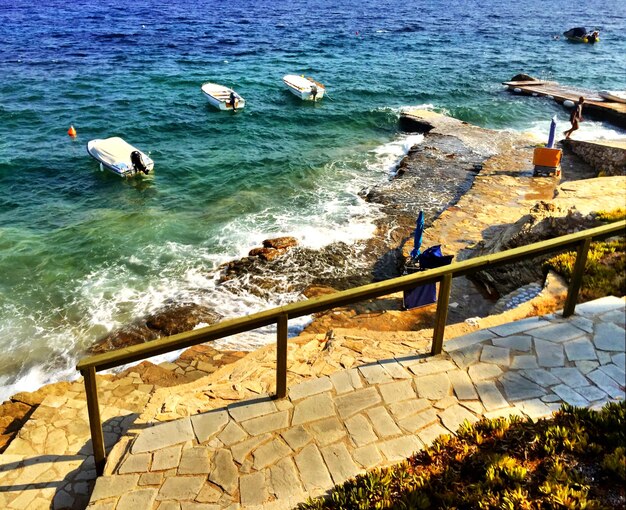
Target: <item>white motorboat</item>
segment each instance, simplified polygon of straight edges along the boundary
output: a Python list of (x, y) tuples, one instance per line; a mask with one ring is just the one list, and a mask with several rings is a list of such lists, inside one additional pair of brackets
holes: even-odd
[(105, 139), (96, 139), (92, 140), (87, 143), (87, 152), (100, 163), (101, 169), (105, 168), (122, 177), (131, 177), (140, 174), (147, 174), (154, 169), (154, 161), (144, 153), (117, 136)]
[(245, 100), (240, 95), (230, 88), (217, 84), (207, 82), (202, 85), (201, 89), (211, 105), (221, 110), (235, 110), (245, 108)]
[(297, 75), (284, 75), (283, 80), (286, 87), (296, 96), (303, 100), (310, 100), (314, 101), (322, 99), (325, 93), (325, 87), (311, 78)]
[(608, 91), (599, 91), (599, 96), (609, 101), (622, 103), (626, 103), (626, 91)]

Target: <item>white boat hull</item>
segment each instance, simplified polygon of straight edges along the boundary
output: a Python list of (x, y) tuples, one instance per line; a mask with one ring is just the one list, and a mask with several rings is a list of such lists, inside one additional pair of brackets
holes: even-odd
[[(286, 75), (283, 79), (283, 83), (288, 90), (297, 97), (305, 101), (319, 100), (323, 98), (325, 93), (325, 89), (322, 85), (317, 83), (310, 79), (295, 75)], [(317, 85), (317, 92), (314, 98), (312, 91), (312, 86)]]
[(146, 175), (142, 172), (136, 170), (131, 158), (131, 153), (137, 150), (141, 155), (141, 159), (149, 173), (154, 169), (154, 162), (148, 155), (118, 137), (112, 137), (107, 139), (98, 139), (92, 140), (87, 143), (87, 151), (90, 156), (100, 163), (100, 170), (104, 168), (121, 177), (133, 177), (139, 175)]
[[(230, 95), (233, 90), (220, 85), (209, 83), (204, 83), (201, 88), (202, 92), (207, 99), (210, 105), (220, 110), (233, 110), (233, 106), (230, 101)], [(236, 109), (243, 109), (245, 106), (245, 100), (235, 92), (236, 100)]]
[(626, 103), (626, 92), (612, 91), (599, 91), (599, 95), (606, 100), (621, 103)]

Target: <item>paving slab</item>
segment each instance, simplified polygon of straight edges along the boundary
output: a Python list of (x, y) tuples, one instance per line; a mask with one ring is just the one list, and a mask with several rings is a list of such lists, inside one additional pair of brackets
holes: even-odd
[(542, 387), (514, 372), (508, 372), (498, 379), (503, 388), (506, 397), (509, 401), (524, 400), (530, 399), (536, 397), (540, 397), (546, 394), (546, 390)]
[(240, 496), (241, 504), (245, 507), (250, 507), (263, 504), (267, 498), (266, 482), (264, 470), (252, 473), (241, 475), (239, 483)]
[(207, 441), (223, 429), (229, 421), (229, 415), (227, 410), (218, 410), (192, 416), (191, 421), (197, 440), (201, 443)]
[(411, 379), (412, 375), (405, 369), (401, 363), (394, 359), (389, 360), (380, 360), (379, 363), (387, 372), (391, 378), (396, 379)]
[(618, 309), (623, 309), (625, 305), (624, 299), (612, 296), (609, 296), (588, 302), (576, 305), (575, 312), (577, 315), (590, 316), (598, 315)]
[(493, 379), (499, 376), (503, 373), (501, 368), (496, 365), (489, 363), (477, 363), (477, 364), (470, 366), (468, 370), (468, 374), (472, 381), (476, 382), (484, 380)]
[(443, 424), (449, 431), (455, 433), (462, 424), (466, 421), (470, 423), (474, 423), (479, 420), (475, 415), (460, 405), (454, 405), (439, 414)]
[(563, 343), (569, 340), (583, 336), (586, 332), (567, 322), (550, 325), (532, 330), (531, 334), (534, 338), (548, 341), (556, 343)]
[(280, 459), (286, 457), (292, 453), (290, 448), (280, 439), (276, 438), (256, 448), (253, 452), (254, 464), (254, 468), (258, 470), (262, 469), (271, 465)]
[(542, 367), (560, 367), (565, 365), (565, 359), (562, 345), (549, 341), (536, 338), (534, 340), (535, 350), (539, 366)]
[(485, 345), (483, 348), (480, 359), (481, 362), (486, 363), (490, 363), (506, 367), (508, 367), (510, 363), (510, 349), (508, 348)]
[(329, 393), (321, 393), (297, 402), (294, 408), (292, 420), (292, 425), (297, 425), (306, 423), (327, 417), (335, 416), (335, 409), (333, 400)]
[(311, 492), (315, 492), (319, 490), (326, 490), (333, 485), (330, 474), (327, 467), (317, 446), (312, 444), (307, 446), (299, 453), (295, 457), (295, 461), (301, 477), (307, 491)]
[(337, 441), (347, 435), (347, 432), (344, 426), (343, 422), (339, 421), (335, 415), (331, 417), (327, 418), (310, 423), (307, 426), (317, 444), (323, 446)]
[(589, 385), (589, 381), (585, 377), (577, 368), (571, 367), (564, 368), (554, 368), (549, 371), (569, 387), (575, 388)]
[(387, 372), (383, 366), (377, 363), (371, 363), (373, 364), (362, 365), (357, 368), (361, 374), (369, 384), (375, 384), (391, 382), (393, 381), (391, 375)]
[(420, 377), (439, 373), (457, 369), (454, 363), (448, 360), (440, 360), (431, 358), (420, 363), (409, 366), (409, 370), (416, 376)]
[(396, 402), (418, 398), (413, 387), (413, 383), (410, 379), (397, 382), (379, 385), (378, 388), (385, 404), (390, 404)]
[(163, 448), (195, 439), (195, 435), (189, 418), (186, 418), (156, 425), (142, 430), (136, 439), (131, 449), (133, 454), (157, 450)]
[(539, 368), (537, 361), (536, 355), (520, 355), (518, 356), (514, 356), (510, 368), (515, 370), (526, 369), (535, 369)]
[(550, 322), (539, 317), (531, 317), (494, 327), (489, 328), (489, 331), (501, 337), (506, 337), (548, 325), (551, 323)]
[(610, 377), (600, 369), (597, 369), (587, 374), (587, 378), (591, 380), (598, 387), (614, 399), (624, 399), (624, 387), (615, 382), (615, 380)]
[(421, 398), (425, 398), (431, 400), (439, 400), (451, 394), (452, 389), (452, 385), (449, 378), (445, 372), (430, 375), (426, 375), (415, 379), (418, 396)]
[(478, 330), (472, 333), (446, 341), (444, 344), (444, 348), (446, 352), (450, 352), (470, 346), (476, 344), (481, 343), (486, 340), (490, 340), (497, 335), (490, 330)]
[(454, 370), (447, 373), (449, 379), (453, 387), (454, 392), (459, 400), (474, 400), (478, 397), (474, 386), (468, 374), (462, 370)]
[(584, 407), (588, 406), (589, 402), (580, 394), (575, 391), (575, 390), (564, 384), (560, 384), (552, 387), (552, 391), (558, 395), (565, 402), (573, 406)]
[(486, 411), (493, 411), (501, 408), (510, 407), (508, 402), (501, 393), (493, 381), (481, 381), (476, 384), (476, 388)]
[(379, 406), (377, 407), (371, 408), (365, 411), (371, 422), (374, 430), (379, 438), (385, 438), (397, 435), (401, 433), (395, 422), (384, 407)]
[(567, 358), (571, 361), (596, 360), (597, 357), (593, 343), (586, 337), (582, 337), (567, 342), (563, 344)]
[(305, 491), (300, 481), (294, 461), (290, 458), (284, 458), (269, 468), (270, 474), (270, 485), (269, 490), (275, 495), (278, 500), (283, 500), (288, 499)]
[(358, 414), (346, 420), (345, 424), (351, 438), (355, 445), (359, 447), (372, 443), (378, 440), (377, 436), (374, 432), (373, 428), (369, 421), (362, 415)]
[(493, 345), (498, 347), (507, 348), (511, 350), (525, 352), (530, 352), (532, 345), (532, 337), (527, 335), (513, 335), (508, 337), (500, 338), (494, 338), (492, 341)]
[(286, 409), (285, 411), (280, 411), (250, 419), (241, 423), (241, 425), (246, 432), (252, 436), (265, 434), (265, 433), (283, 429), (289, 426), (289, 421), (290, 413)]
[(323, 377), (319, 378), (315, 378), (298, 384), (289, 389), (289, 398), (293, 401), (331, 390), (333, 389), (333, 385), (329, 377)]
[(363, 387), (363, 383), (357, 370), (353, 369), (351, 370), (345, 370), (334, 373), (330, 375), (331, 382), (332, 382), (337, 394), (343, 394)]
[(600, 370), (606, 374), (613, 379), (617, 383), (622, 386), (626, 385), (626, 374), (623, 368), (619, 367), (614, 364), (607, 364), (600, 367)]
[(341, 483), (355, 476), (360, 472), (360, 468), (355, 464), (343, 442), (325, 447), (319, 449), (335, 484)]
[(626, 333), (624, 329), (612, 323), (600, 323), (595, 325), (595, 330), (593, 338), (593, 343), (595, 344), (596, 348), (605, 351), (611, 351), (624, 352), (626, 345)]
[(341, 418), (346, 419), (355, 414), (360, 412), (381, 402), (381, 398), (375, 387), (369, 387), (364, 389), (358, 390), (350, 394), (339, 396), (335, 398), (335, 404)]
[(380, 464), (384, 460), (380, 452), (377, 447), (373, 444), (369, 444), (355, 449), (352, 452), (352, 456), (354, 461), (362, 467), (366, 469)]
[(423, 443), (415, 436), (410, 435), (388, 440), (377, 444), (379, 449), (388, 461), (393, 462), (405, 459), (414, 453), (423, 448)]
[(277, 411), (276, 405), (270, 397), (261, 397), (254, 399), (235, 403), (228, 406), (228, 411), (231, 417), (238, 422), (240, 422), (268, 414), (273, 413)]

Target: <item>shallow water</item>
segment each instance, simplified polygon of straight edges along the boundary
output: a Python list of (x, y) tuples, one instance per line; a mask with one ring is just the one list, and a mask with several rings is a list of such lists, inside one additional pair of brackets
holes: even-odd
[[(0, 362), (0, 397), (74, 374), (74, 362), (97, 337), (137, 316), (153, 311), (170, 299), (202, 302), (232, 317), (298, 297), (277, 294), (271, 302), (215, 287), (213, 268), (273, 236), (294, 234), (306, 247), (320, 247), (338, 239), (353, 242), (371, 236), (377, 210), (363, 201), (358, 192), (388, 178), (395, 164), (415, 140), (397, 132), (397, 115), (403, 107), (425, 105), (488, 128), (531, 131), (546, 137), (549, 118), (556, 113), (564, 124), (568, 113), (547, 100), (513, 97), (499, 83), (520, 72), (594, 89), (626, 89), (626, 4), (622, 0), (585, 2), (585, 11), (562, 1), (532, 0), (521, 4), (469, 1), (402, 2), (398, 0), (288, 2), (236, 0), (225, 3), (186, 0), (165, 5), (154, 0), (28, 4), (0, 0), (0, 317), (0, 346), (6, 354)], [(87, 140), (118, 135), (150, 154), (156, 163), (154, 176), (128, 182), (101, 171), (85, 150)], [(327, 85), (328, 97), (318, 104), (303, 104), (282, 88), (281, 76), (290, 73), (311, 75)], [(246, 109), (235, 114), (210, 109), (199, 90), (205, 80), (232, 86), (247, 100)], [(568, 28), (583, 24), (601, 29), (601, 44), (577, 45), (552, 38)], [(624, 136), (609, 126), (586, 121), (577, 136), (583, 138)], [(423, 197), (425, 204), (439, 200), (436, 186)], [(71, 123), (79, 133), (75, 141), (65, 134)]]

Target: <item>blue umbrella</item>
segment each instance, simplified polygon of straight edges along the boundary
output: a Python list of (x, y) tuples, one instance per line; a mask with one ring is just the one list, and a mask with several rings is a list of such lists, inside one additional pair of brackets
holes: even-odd
[(420, 211), (417, 218), (415, 231), (414, 236), (414, 247), (410, 254), (412, 259), (416, 259), (420, 254), (420, 249), (422, 241), (422, 237), (424, 228), (424, 220), (423, 211)]
[(547, 148), (553, 148), (554, 144), (556, 128), (556, 115), (552, 117), (549, 134), (549, 140), (548, 138)]

